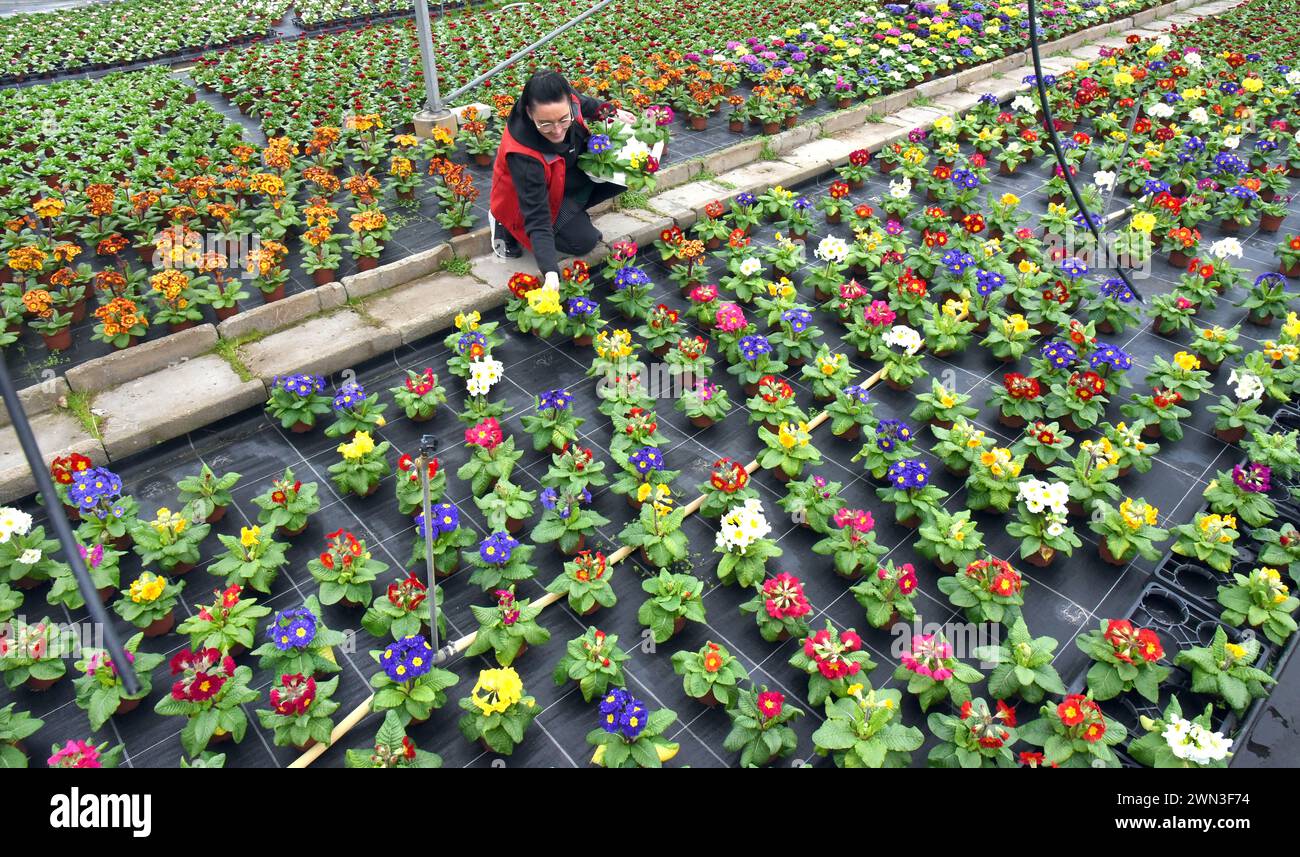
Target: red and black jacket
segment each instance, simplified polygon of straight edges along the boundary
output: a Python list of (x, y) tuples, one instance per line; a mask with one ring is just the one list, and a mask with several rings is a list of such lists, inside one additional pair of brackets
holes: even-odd
[(585, 148), (589, 133), (586, 120), (596, 118), (604, 105), (600, 101), (571, 94), (571, 111), (574, 121), (564, 142), (556, 145), (542, 136), (518, 101), (508, 119), (495, 157), (489, 205), (493, 217), (527, 249), (533, 250), (542, 272), (557, 270), (553, 228), (565, 193), (584, 199), (590, 192), (590, 180), (576, 168), (577, 157)]

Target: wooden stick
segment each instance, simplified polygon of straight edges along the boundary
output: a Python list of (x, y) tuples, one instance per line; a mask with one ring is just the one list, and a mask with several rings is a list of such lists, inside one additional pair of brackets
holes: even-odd
[[(294, 768), (303, 768), (309, 765), (346, 734), (370, 713), (374, 694), (359, 703), (332, 731), (330, 745), (317, 744), (305, 752), (287, 767)], [(625, 545), (607, 557), (607, 564), (612, 565), (620, 563), (633, 553), (633, 546)], [(453, 645), (454, 653), (460, 654), (474, 642), (477, 632), (475, 631), (457, 640)], [(559, 601), (562, 595), (558, 593), (548, 593), (532, 604), (542, 609)], [(706, 495), (701, 495), (685, 506), (685, 517), (694, 514), (706, 499)], [(824, 423), (829, 417), (828, 411), (823, 410), (809, 422), (808, 427), (810, 432)], [(874, 373), (861, 385), (869, 389), (878, 383), (884, 372), (883, 367)], [(756, 458), (744, 468), (751, 475), (756, 472), (759, 466)]]

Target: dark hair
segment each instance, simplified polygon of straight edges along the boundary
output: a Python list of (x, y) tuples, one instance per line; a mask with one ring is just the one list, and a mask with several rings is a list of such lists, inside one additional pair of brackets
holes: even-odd
[(560, 73), (553, 70), (543, 70), (533, 74), (525, 84), (521, 97), (521, 101), (526, 108), (530, 110), (541, 104), (548, 104), (560, 102), (568, 102), (572, 89), (567, 81)]

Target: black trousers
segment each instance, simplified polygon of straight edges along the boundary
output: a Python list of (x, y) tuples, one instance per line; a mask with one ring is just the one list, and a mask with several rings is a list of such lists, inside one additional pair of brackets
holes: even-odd
[(618, 196), (625, 190), (623, 186), (611, 183), (594, 183), (589, 196), (585, 202), (573, 197), (564, 196), (554, 226), (555, 249), (561, 254), (579, 256), (584, 255), (594, 249), (603, 236), (592, 222), (588, 210), (602, 202)]

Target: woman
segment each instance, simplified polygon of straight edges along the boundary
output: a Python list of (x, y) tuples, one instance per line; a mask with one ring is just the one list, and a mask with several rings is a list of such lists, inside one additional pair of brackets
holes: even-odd
[[(567, 255), (581, 256), (591, 251), (601, 239), (586, 210), (622, 192), (624, 187), (610, 183), (594, 183), (577, 165), (578, 156), (585, 150), (590, 133), (586, 121), (599, 119), (613, 109), (610, 104), (577, 94), (559, 72), (539, 71), (529, 79), (508, 118), (495, 159), (489, 208), (494, 222), (493, 244), (496, 254), (515, 259), (522, 255), (522, 247), (533, 251), (540, 272), (548, 284), (558, 284), (558, 256)], [(618, 117), (625, 122), (635, 121), (632, 115), (618, 110)]]

